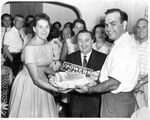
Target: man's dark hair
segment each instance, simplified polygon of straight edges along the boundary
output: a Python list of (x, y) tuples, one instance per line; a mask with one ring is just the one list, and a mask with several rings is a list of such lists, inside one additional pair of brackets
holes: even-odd
[(16, 14), (14, 17), (14, 18), (17, 17), (24, 18), (24, 16), (20, 14)]
[(106, 15), (111, 13), (118, 12), (119, 12), (120, 16), (120, 22), (123, 23), (124, 21), (128, 21), (128, 15), (123, 11), (117, 8), (111, 8), (113, 9), (108, 9), (105, 13)]
[(78, 35), (82, 33), (89, 33), (90, 35), (92, 40), (94, 40), (94, 36), (92, 32), (85, 29), (84, 29), (80, 31), (79, 31), (77, 35), (77, 39), (78, 39)]
[(11, 21), (12, 20), (12, 16), (9, 14), (6, 13), (1, 16), (1, 20), (5, 19), (3, 18), (6, 17), (10, 17)]
[(74, 19), (73, 25), (73, 29), (76, 23), (80, 23), (83, 24), (85, 30), (86, 28), (86, 24), (84, 20), (82, 19), (76, 19), (75, 21)]
[(33, 15), (29, 15), (25, 18), (25, 22), (26, 21), (30, 18), (34, 18), (34, 16)]

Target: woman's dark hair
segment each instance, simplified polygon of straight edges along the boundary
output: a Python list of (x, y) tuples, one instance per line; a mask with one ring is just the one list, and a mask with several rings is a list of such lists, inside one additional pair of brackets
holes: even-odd
[(93, 31), (94, 36), (96, 31), (96, 30), (98, 27), (103, 28), (105, 28), (105, 25), (101, 24), (98, 24), (94, 26)]
[(40, 14), (36, 14), (34, 17), (33, 24), (33, 26), (36, 26), (37, 22), (37, 21), (42, 20), (46, 20), (49, 24), (50, 26), (50, 19), (48, 15), (44, 13), (38, 13)]
[(61, 29), (61, 23), (58, 21), (57, 21), (53, 23), (52, 28), (53, 26), (54, 28), (57, 23)]
[(60, 31), (56, 28), (55, 27), (51, 29), (49, 35), (47, 39), (49, 40), (47, 41), (51, 41), (52, 39), (60, 37)]
[(87, 29), (86, 26), (86, 24), (84, 20), (82, 19), (76, 19), (75, 21), (74, 19), (73, 25), (73, 29), (75, 27), (76, 23), (78, 23), (83, 24), (84, 28), (82, 29)]
[(73, 24), (70, 22), (68, 22), (64, 24), (64, 28), (69, 27), (71, 30), (73, 28)]

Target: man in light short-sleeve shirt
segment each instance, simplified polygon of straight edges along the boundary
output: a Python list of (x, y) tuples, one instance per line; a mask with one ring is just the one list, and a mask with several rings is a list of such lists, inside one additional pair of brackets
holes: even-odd
[(4, 42), (4, 50), (3, 48), (5, 55), (6, 53), (7, 58), (5, 62), (5, 65), (10, 67), (12, 69), (14, 76), (16, 76), (19, 70), (21, 63), (22, 65), (21, 58), (21, 54), (23, 46), (24, 37), (24, 33), (25, 32), (21, 31), (24, 24), (24, 18), (23, 16), (18, 14), (17, 16), (16, 14), (13, 21), (14, 25), (5, 35)]
[(106, 11), (105, 25), (105, 29), (106, 33), (110, 39), (114, 41), (114, 45), (113, 45), (109, 54), (106, 59), (101, 71), (101, 74), (99, 79), (100, 83), (96, 86), (90, 87), (89, 88), (85, 86), (79, 86), (77, 87), (79, 88), (75, 90), (81, 93), (89, 92), (90, 94), (93, 93), (102, 93), (101, 117), (131, 117), (134, 111), (135, 103), (135, 99), (134, 94), (132, 91), (134, 88), (137, 82), (139, 70), (138, 46), (133, 38), (131, 38), (127, 31), (127, 24), (128, 18), (127, 14), (119, 9), (110, 9)]

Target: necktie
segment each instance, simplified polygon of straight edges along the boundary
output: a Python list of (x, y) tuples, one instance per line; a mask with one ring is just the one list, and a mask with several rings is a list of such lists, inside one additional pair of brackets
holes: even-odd
[(85, 54), (83, 61), (83, 67), (86, 67), (87, 63), (87, 59), (86, 58), (87, 56)]
[(19, 36), (22, 41), (22, 45), (24, 42), (24, 40), (22, 36), (20, 30), (19, 32)]
[(5, 30), (2, 40), (2, 47), (4, 44), (4, 40), (6, 32), (7, 32), (7, 28), (5, 28)]

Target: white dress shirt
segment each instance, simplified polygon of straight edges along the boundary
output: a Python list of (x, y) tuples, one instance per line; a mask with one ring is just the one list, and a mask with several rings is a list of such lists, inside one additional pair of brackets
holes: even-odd
[(128, 92), (132, 91), (136, 84), (138, 79), (139, 71), (139, 48), (134, 39), (126, 32), (118, 39), (114, 42), (114, 45), (110, 52), (110, 53), (106, 59), (101, 71), (100, 82), (103, 82), (109, 79), (109, 77), (111, 77), (121, 82), (121, 83), (117, 89), (110, 91), (115, 94), (116, 94), (120, 92)]
[[(1, 29), (1, 47), (2, 49), (2, 44), (4, 41), (3, 42), (6, 32), (7, 32), (12, 28), (10, 27), (7, 28), (3, 27)], [(7, 30), (6, 31), (6, 29), (7, 29)]]
[(8, 45), (9, 47), (8, 48), (11, 54), (13, 52), (18, 53), (22, 51), (23, 46), (23, 42), (21, 38), (20, 39), (19, 31), (14, 27), (12, 27), (5, 35), (4, 41), (4, 45)]

